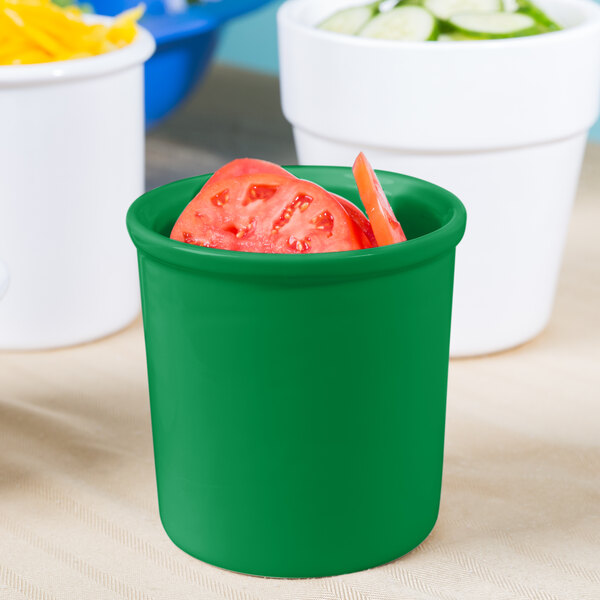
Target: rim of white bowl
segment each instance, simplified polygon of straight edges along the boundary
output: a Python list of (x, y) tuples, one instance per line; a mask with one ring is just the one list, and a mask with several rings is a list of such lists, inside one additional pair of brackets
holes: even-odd
[[(156, 44), (152, 35), (145, 29), (138, 25), (136, 39), (122, 48), (98, 55), (90, 57), (36, 64), (18, 65), (0, 65), (0, 87), (7, 87), (18, 85), (40, 83), (50, 83), (75, 79), (91, 78), (118, 71), (143, 63), (151, 57), (155, 50)], [(112, 21), (111, 17), (94, 16), (88, 18), (89, 22), (108, 23)]]
[[(418, 49), (424, 52), (439, 52), (442, 47), (445, 52), (452, 51), (462, 52), (466, 49), (471, 52), (474, 42), (480, 47), (498, 48), (506, 46), (514, 47), (519, 46), (527, 47), (548, 44), (575, 38), (587, 32), (600, 32), (600, 5), (592, 0), (553, 0), (554, 3), (563, 5), (570, 10), (580, 7), (585, 12), (582, 22), (558, 31), (531, 36), (500, 39), (482, 40), (476, 40), (468, 44), (451, 41), (406, 41), (365, 38), (352, 35), (343, 35), (318, 29), (315, 24), (309, 24), (301, 21), (294, 11), (307, 4), (311, 0), (288, 0), (279, 7), (277, 16), (279, 25), (283, 23), (316, 38), (321, 40), (368, 48), (383, 48), (408, 49), (413, 50)], [(355, 2), (348, 5), (360, 5), (361, 3)]]

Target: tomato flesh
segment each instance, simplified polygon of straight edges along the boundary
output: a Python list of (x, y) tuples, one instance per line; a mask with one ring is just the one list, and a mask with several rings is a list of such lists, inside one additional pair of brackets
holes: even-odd
[(348, 200), (340, 196), (333, 194), (331, 194), (343, 207), (352, 219), (361, 233), (360, 235), (363, 243), (363, 248), (376, 247), (378, 245), (371, 226), (370, 222), (358, 207)]
[(373, 169), (362, 152), (360, 153), (353, 166), (353, 171), (362, 202), (364, 206), (375, 237), (379, 246), (388, 245), (406, 241), (407, 239), (400, 224), (395, 216), (387, 198)]
[[(297, 179), (295, 176), (278, 165), (264, 160), (244, 158), (245, 159), (237, 159), (229, 163), (217, 171), (211, 178), (208, 183), (213, 183), (225, 179), (230, 179), (238, 177), (242, 175), (266, 173)], [(342, 206), (355, 223), (358, 230), (357, 234), (362, 244), (363, 248), (376, 247), (377, 243), (371, 226), (368, 220), (359, 208), (349, 201), (344, 198), (334, 194), (331, 194)]]
[(234, 179), (241, 176), (253, 174), (270, 174), (293, 177), (290, 173), (278, 165), (264, 160), (245, 158), (234, 160), (217, 170), (206, 184), (211, 184), (228, 179)]
[(231, 178), (213, 177), (185, 209), (176, 223), (171, 234), (172, 239), (201, 246), (248, 252), (277, 253), (316, 253), (363, 249), (363, 234), (346, 210), (330, 193), (313, 183), (282, 174), (261, 172), (235, 176)]

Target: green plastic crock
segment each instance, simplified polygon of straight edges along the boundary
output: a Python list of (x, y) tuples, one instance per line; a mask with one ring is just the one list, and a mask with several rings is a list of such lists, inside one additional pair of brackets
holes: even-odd
[[(384, 564), (411, 551), (427, 537), (437, 520), (441, 487), (455, 249), (465, 231), (466, 213), (462, 203), (448, 191), (421, 180), (380, 171), (380, 180), (410, 240), (406, 243), (361, 251), (302, 255), (275, 255), (207, 249), (170, 240), (168, 236), (179, 214), (206, 182), (208, 175), (184, 180), (148, 192), (133, 204), (127, 216), (128, 230), (138, 250), (160, 515), (166, 532), (178, 547), (205, 562), (238, 572), (272, 577), (318, 577), (352, 572)], [(337, 167), (293, 167), (289, 170), (361, 205), (350, 169)]]

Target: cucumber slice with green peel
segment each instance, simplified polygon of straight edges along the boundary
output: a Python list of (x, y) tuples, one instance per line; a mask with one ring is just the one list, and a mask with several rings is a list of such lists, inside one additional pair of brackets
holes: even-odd
[(503, 10), (502, 0), (424, 0), (424, 7), (432, 13), (437, 18), (444, 21), (448, 20), (453, 16), (460, 13), (476, 13), (498, 12)]
[(408, 5), (410, 6), (402, 6), (376, 16), (358, 33), (359, 37), (387, 40), (410, 41), (428, 41), (437, 39), (438, 33), (438, 25), (436, 20), (430, 12), (421, 7)]
[(540, 27), (534, 19), (528, 15), (517, 13), (494, 12), (492, 13), (468, 13), (456, 15), (450, 18), (449, 22), (455, 29), (464, 34), (481, 39), (497, 39), (528, 36), (541, 33)]
[(378, 39), (406, 41), (467, 41), (528, 36), (562, 30), (561, 26), (554, 21), (531, 0), (378, 0), (367, 5), (355, 6), (335, 12), (316, 27), (323, 30), (343, 34)]
[(336, 33), (350, 35), (355, 35), (378, 13), (378, 3), (365, 6), (351, 7), (337, 12), (323, 21), (318, 26), (319, 29)]
[(397, 7), (410, 6), (416, 6), (423, 7), (424, 1), (425, 0), (401, 0), (397, 3)]
[(563, 28), (554, 21), (545, 13), (532, 2), (529, 0), (516, 0), (517, 8), (518, 13), (527, 15), (534, 19), (537, 23), (548, 31), (558, 31)]

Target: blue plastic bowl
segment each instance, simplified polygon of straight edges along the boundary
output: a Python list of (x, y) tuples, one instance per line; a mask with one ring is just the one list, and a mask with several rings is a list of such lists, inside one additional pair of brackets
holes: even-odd
[[(177, 14), (167, 14), (165, 6), (161, 0), (152, 0), (147, 3), (147, 11), (141, 23), (155, 38), (157, 45), (156, 53), (146, 64), (145, 71), (146, 93), (146, 127), (152, 127), (165, 117), (179, 105), (200, 81), (206, 70), (214, 51), (220, 29), (227, 21), (267, 4), (271, 0), (207, 0), (202, 5), (190, 5), (185, 12)], [(98, 14), (113, 16), (138, 4), (139, 0), (93, 0), (92, 5)]]

